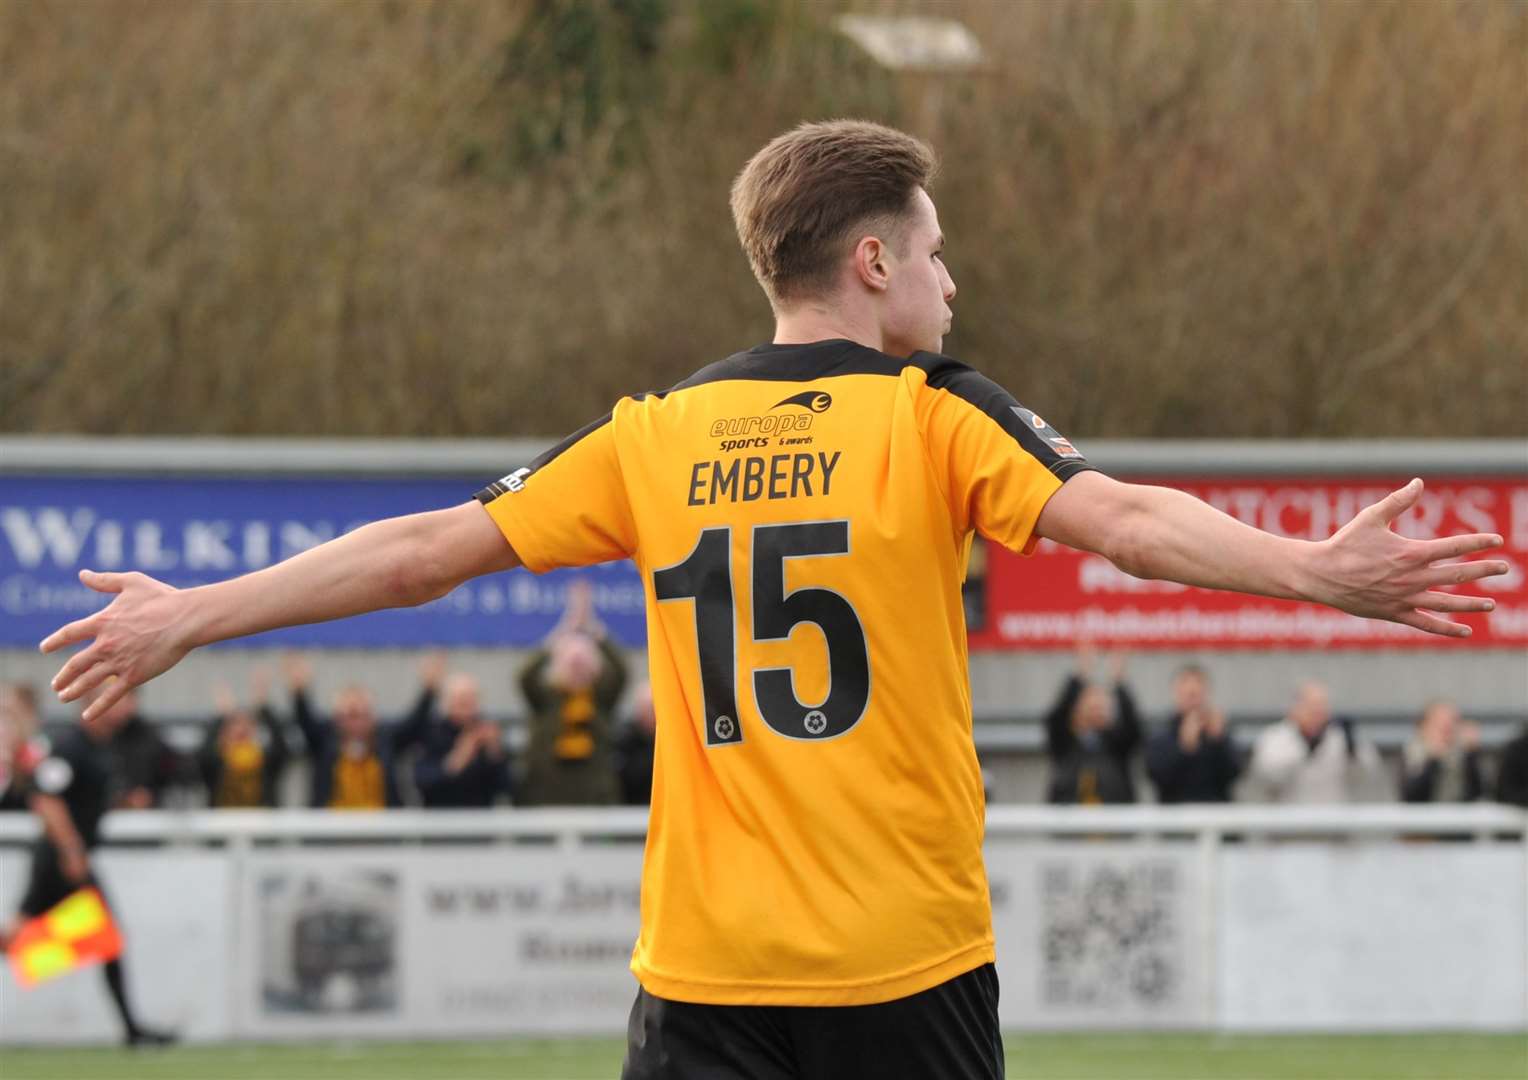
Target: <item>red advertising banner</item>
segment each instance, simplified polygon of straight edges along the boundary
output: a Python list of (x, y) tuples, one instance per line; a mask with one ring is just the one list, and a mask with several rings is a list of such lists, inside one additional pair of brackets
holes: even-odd
[[(1357, 618), (1321, 606), (1212, 591), (1128, 576), (1103, 559), (1042, 540), (1033, 556), (1023, 558), (995, 545), (987, 545), (985, 567), (973, 557), (972, 575), (986, 573), (979, 630), (973, 618), (972, 648), (1071, 648), (1079, 639), (1138, 648), (1182, 649), (1256, 647), (1331, 648), (1465, 647), (1528, 647), (1528, 479), (1429, 478), (1421, 501), (1395, 523), (1398, 533), (1423, 540), (1471, 531), (1502, 534), (1506, 547), (1481, 557), (1505, 559), (1510, 573), (1461, 588), (1495, 598), (1493, 612), (1459, 617), (1474, 629), (1468, 640), (1443, 639), (1397, 624)], [(1278, 535), (1308, 540), (1326, 539), (1364, 508), (1403, 484), (1408, 478), (1166, 478), (1146, 481), (1182, 489), (1249, 524)]]

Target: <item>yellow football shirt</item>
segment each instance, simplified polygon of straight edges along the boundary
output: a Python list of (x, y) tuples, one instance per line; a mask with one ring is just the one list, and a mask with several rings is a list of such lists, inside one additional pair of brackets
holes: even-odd
[(712, 365), (667, 392), (624, 399), (606, 416), (478, 494), (526, 567), (536, 572), (632, 557), (645, 584), (656, 736), (652, 805), (643, 874), (641, 929), (631, 968), (648, 992), (667, 999), (716, 1004), (846, 1005), (882, 1002), (922, 991), (994, 959), (989, 897), (982, 856), (983, 790), (973, 741), (961, 583), (973, 531), (1020, 551), (1031, 545), (1039, 511), (1067, 477), (1089, 467), (1069, 442), (983, 375), (946, 357), (921, 352), (904, 361), (841, 339), (804, 345), (763, 346)]

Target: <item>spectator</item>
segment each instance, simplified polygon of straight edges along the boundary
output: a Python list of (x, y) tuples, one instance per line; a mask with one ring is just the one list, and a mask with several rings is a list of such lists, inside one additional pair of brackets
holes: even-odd
[(1133, 803), (1136, 799), (1130, 761), (1140, 743), (1141, 731), (1137, 708), (1124, 680), (1124, 656), (1117, 652), (1112, 661), (1113, 695), (1106, 687), (1091, 682), (1096, 656), (1089, 644), (1079, 646), (1077, 672), (1069, 677), (1045, 719), (1051, 774), (1047, 801), (1057, 804), (1106, 804)]
[(40, 734), (35, 694), (31, 687), (21, 684), (2, 684), (0, 688), (0, 811), (24, 811), (28, 809), (28, 796), (32, 774), (37, 764), (46, 757), (48, 746)]
[(278, 720), (269, 704), (269, 673), (257, 669), (254, 679), (253, 710), (238, 705), (231, 690), (220, 686), (217, 691), (218, 714), (208, 731), (198, 755), (198, 764), (208, 792), (208, 805), (218, 808), (276, 807), (278, 800), (280, 778), (289, 757), (290, 750)]
[(633, 695), (631, 718), (616, 740), (616, 754), (621, 785), (623, 804), (648, 806), (651, 796), (654, 759), (656, 719), (650, 684), (645, 681), (638, 686)]
[(1229, 736), (1224, 715), (1209, 696), (1209, 678), (1203, 668), (1189, 664), (1175, 673), (1171, 687), (1176, 710), (1165, 727), (1147, 741), (1146, 768), (1156, 788), (1159, 802), (1166, 804), (1231, 802), (1232, 786), (1242, 767)]
[[(42, 824), (41, 836), (32, 844), (29, 877), (18, 908), (18, 918), (10, 927), (0, 928), (0, 951), (4, 950), (21, 923), (43, 914), (84, 886), (97, 888), (109, 909), (110, 903), (94, 870), (91, 854), (99, 838), (99, 823), (110, 806), (112, 756), (107, 747), (136, 714), (132, 708), (109, 708), (88, 726), (76, 725), (63, 732), (50, 746), (47, 757), (35, 767), (27, 804)], [(121, 957), (105, 963), (102, 973), (123, 1025), (125, 1040), (129, 1045), (162, 1044), (175, 1040), (172, 1034), (141, 1026), (131, 1008)]]
[(627, 680), (626, 663), (593, 613), (592, 593), (587, 583), (577, 582), (569, 589), (569, 607), (542, 649), (530, 658), (519, 679), (530, 712), (531, 729), (520, 801), (525, 805), (609, 805), (618, 803), (622, 795), (611, 748), (612, 715)]
[(1498, 802), (1520, 806), (1528, 808), (1528, 725), (1525, 725), (1521, 732), (1504, 746), (1500, 756), (1495, 797)]
[(1358, 736), (1351, 720), (1344, 718), (1333, 720), (1327, 688), (1314, 680), (1301, 685), (1287, 717), (1265, 728), (1257, 737), (1248, 767), (1249, 793), (1268, 801), (1295, 804), (1322, 804), (1361, 801), (1379, 772), (1379, 757), (1372, 744)]
[(425, 807), (485, 807), (493, 805), (499, 796), (510, 794), (509, 768), (499, 725), (481, 715), (478, 681), (468, 674), (455, 674), (444, 682), (442, 720), (434, 720), (422, 731), (420, 756), (415, 765), (415, 784)]
[(356, 685), (346, 686), (337, 694), (333, 719), (316, 716), (309, 701), (312, 666), (302, 657), (292, 656), (286, 659), (285, 672), (293, 696), (294, 716), (310, 755), (311, 779), (310, 806), (340, 809), (378, 809), (403, 805), (394, 769), (397, 753), (418, 740), (429, 719), (443, 665), (440, 657), (428, 658), (422, 670), (423, 689), (413, 708), (402, 721), (378, 723), (370, 693)]
[(1481, 798), (1484, 792), (1479, 759), (1479, 728), (1474, 723), (1462, 720), (1457, 706), (1448, 701), (1433, 701), (1424, 708), (1415, 733), (1403, 750), (1401, 796), (1405, 802), (1469, 802)]
[(112, 792), (111, 806), (124, 809), (148, 809), (160, 807), (167, 789), (181, 778), (181, 756), (167, 744), (154, 726), (141, 715), (136, 691), (130, 691), (111, 706), (115, 733), (105, 748), (111, 761)]

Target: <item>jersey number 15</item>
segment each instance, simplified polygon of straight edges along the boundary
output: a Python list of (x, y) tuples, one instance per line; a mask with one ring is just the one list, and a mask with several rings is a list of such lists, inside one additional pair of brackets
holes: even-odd
[[(785, 560), (790, 559), (846, 555), (851, 551), (848, 520), (754, 526), (751, 544), (753, 641), (785, 641), (797, 625), (808, 621), (822, 629), (829, 656), (829, 690), (822, 702), (805, 704), (797, 696), (792, 668), (762, 668), (751, 673), (754, 697), (760, 717), (778, 734), (797, 740), (825, 740), (845, 733), (863, 717), (871, 693), (867, 643), (862, 624), (849, 600), (831, 589), (816, 587), (785, 591)], [(730, 526), (704, 529), (692, 553), (680, 563), (654, 572), (655, 595), (659, 601), (693, 600), (708, 746), (743, 742), (736, 697), (736, 620), (732, 580)]]

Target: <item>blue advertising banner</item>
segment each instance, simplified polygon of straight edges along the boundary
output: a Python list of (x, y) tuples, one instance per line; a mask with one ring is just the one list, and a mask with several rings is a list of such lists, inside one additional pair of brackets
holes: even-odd
[[(484, 478), (428, 479), (133, 477), (0, 475), (0, 646), (31, 647), (58, 626), (98, 610), (108, 599), (78, 583), (80, 568), (113, 571), (138, 570), (180, 587), (220, 580), (262, 568), (376, 519), (457, 505), (481, 486)], [(269, 646), (526, 646), (536, 644), (553, 628), (564, 609), (568, 584), (581, 577), (592, 582), (597, 613), (617, 640), (632, 647), (645, 644), (644, 589), (633, 564), (626, 562), (537, 576), (521, 570), (476, 579), (429, 605), (269, 633), (244, 643)]]

